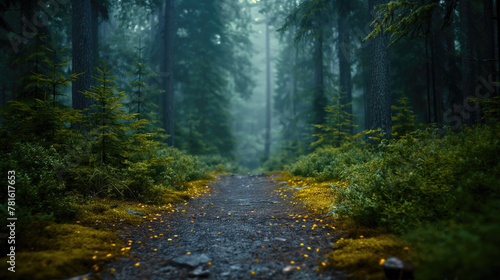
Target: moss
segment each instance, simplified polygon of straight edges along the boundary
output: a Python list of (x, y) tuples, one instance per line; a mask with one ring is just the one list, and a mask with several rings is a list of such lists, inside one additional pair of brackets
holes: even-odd
[(398, 257), (406, 260), (409, 256), (408, 252), (409, 250), (399, 238), (391, 235), (378, 235), (380, 236), (369, 238), (364, 238), (342, 239), (338, 240), (334, 247), (334, 251), (327, 255), (329, 261), (326, 266), (333, 266), (351, 274), (349, 276), (352, 278), (385, 278), (381, 264), (389, 257)]
[[(115, 235), (120, 225), (127, 224), (138, 225), (152, 214), (169, 210), (173, 207), (174, 203), (185, 202), (189, 199), (200, 196), (210, 190), (208, 184), (218, 178), (214, 176), (209, 180), (200, 180), (182, 184), (183, 191), (178, 191), (167, 189), (163, 189), (159, 200), (162, 204), (146, 204), (137, 202), (106, 199), (96, 199), (84, 205), (77, 206), (76, 219), (73, 223), (58, 224), (52, 221), (32, 222), (26, 230), (20, 233), (17, 240), (19, 244), (16, 248), (16, 273), (8, 272), (7, 267), (7, 258), (0, 259), (1, 264), (0, 279), (60, 279), (85, 274), (91, 270), (100, 271), (105, 263), (128, 254), (131, 244), (126, 245)], [(128, 209), (148, 215), (143, 217), (127, 213)]]
[[(57, 224), (53, 222), (36, 222), (31, 225), (30, 230), (22, 234), (22, 247), (18, 247), (20, 252), (16, 254), (16, 273), (11, 273), (4, 269), (0, 272), (0, 278), (7, 279), (46, 279), (63, 278), (87, 273), (91, 269), (98, 270), (106, 262), (127, 254), (127, 250), (123, 250), (123, 244), (112, 231), (106, 230), (99, 230), (75, 224)], [(1, 262), (6, 263), (5, 257)]]
[(306, 208), (316, 214), (323, 215), (329, 212), (333, 209), (335, 203), (337, 191), (338, 190), (330, 185), (334, 185), (342, 188), (345, 184), (339, 181), (331, 181), (321, 182), (314, 178), (310, 178), (298, 176), (293, 176), (288, 173), (282, 173), (278, 178), (279, 181), (290, 183), (289, 184), (279, 189), (280, 195), (287, 197), (291, 195), (283, 190), (293, 191), (293, 197)]
[[(380, 265), (380, 260), (395, 256), (407, 260), (410, 256), (403, 240), (393, 235), (389, 235), (385, 234), (385, 230), (381, 228), (372, 228), (363, 226), (347, 218), (340, 219), (336, 217), (330, 216), (326, 218), (336, 218), (333, 222), (335, 224), (336, 234), (345, 236), (346, 238), (342, 238), (335, 244), (331, 253), (326, 256), (330, 261), (325, 265), (328, 267), (334, 267), (349, 273), (351, 278), (384, 278), (382, 267)], [(344, 182), (336, 181), (321, 182), (316, 178), (310, 178), (291, 175), (285, 172), (280, 175), (277, 180), (290, 183), (278, 190), (280, 196), (287, 198), (290, 194), (297, 201), (310, 211), (318, 215), (323, 215), (331, 211), (338, 200), (339, 190), (346, 187)], [(337, 187), (331, 187), (332, 184)], [(289, 191), (293, 191), (292, 195)]]

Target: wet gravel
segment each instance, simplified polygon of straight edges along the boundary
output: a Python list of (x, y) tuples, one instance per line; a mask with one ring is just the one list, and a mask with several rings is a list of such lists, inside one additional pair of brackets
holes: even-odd
[(319, 217), (313, 217), (299, 205), (295, 205), (277, 195), (278, 184), (272, 176), (254, 175), (225, 175), (210, 185), (211, 191), (205, 195), (176, 206), (179, 211), (162, 213), (156, 220), (150, 219), (139, 227), (129, 230), (121, 237), (132, 242), (130, 256), (108, 264), (108, 269), (113, 268), (115, 273), (104, 273), (100, 276), (104, 279), (244, 279), (345, 279), (345, 275), (331, 269), (324, 269), (321, 264), (326, 254), (331, 251), (331, 245), (339, 238), (331, 227), (326, 225), (328, 221), (321, 222)]

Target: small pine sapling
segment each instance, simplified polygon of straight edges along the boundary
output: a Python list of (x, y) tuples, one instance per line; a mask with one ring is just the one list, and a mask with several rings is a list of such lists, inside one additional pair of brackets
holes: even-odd
[(352, 103), (343, 104), (340, 102), (341, 96), (337, 96), (333, 98), (333, 104), (326, 107), (325, 111), (327, 112), (326, 120), (325, 124), (318, 124), (314, 126), (323, 132), (312, 135), (319, 138), (316, 142), (312, 143), (313, 146), (330, 145), (338, 147), (344, 144), (354, 142), (358, 137), (352, 133), (354, 128), (359, 126), (353, 123), (356, 118), (355, 114), (348, 113), (346, 109), (348, 106), (352, 106)]
[(398, 100), (399, 107), (394, 105), (391, 107), (393, 111), (393, 115), (391, 118), (393, 122), (392, 131), (392, 138), (396, 139), (400, 138), (414, 131), (415, 131), (415, 115), (410, 106), (409, 101), (407, 97), (403, 97)]

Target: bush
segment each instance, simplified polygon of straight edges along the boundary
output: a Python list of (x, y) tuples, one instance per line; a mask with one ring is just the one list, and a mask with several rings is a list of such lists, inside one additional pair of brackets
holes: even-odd
[(156, 171), (161, 175), (162, 183), (166, 186), (174, 187), (184, 182), (186, 182), (205, 178), (209, 168), (203, 163), (202, 163), (198, 157), (186, 154), (185, 153), (173, 148), (165, 148), (158, 153), (158, 159), (162, 159), (163, 164), (158, 166)]
[(497, 263), (500, 256), (498, 248), (500, 241), (500, 200), (496, 200), (482, 207), (480, 215), (475, 214), (467, 215), (467, 221), (458, 222), (451, 220), (424, 227), (410, 234), (409, 238), (414, 244), (418, 255), (413, 261), (419, 268), (416, 272), (417, 279), (469, 279), (473, 280), (486, 279), (497, 279), (500, 274), (500, 268)]
[(292, 174), (309, 177), (317, 177), (319, 180), (324, 181), (335, 179), (337, 180), (341, 178), (345, 172), (346, 169), (355, 164), (364, 162), (370, 159), (373, 154), (368, 150), (345, 145), (339, 148), (329, 147), (322, 147), (317, 149), (312, 153), (306, 156), (299, 157), (296, 163), (286, 169)]
[[(40, 216), (49, 215), (59, 219), (69, 218), (73, 215), (75, 210), (71, 203), (79, 199), (77, 195), (68, 195), (67, 185), (60, 175), (60, 171), (66, 166), (66, 162), (52, 146), (46, 149), (42, 143), (16, 143), (13, 147), (12, 151), (2, 155), (2, 160), (0, 164), (0, 169), (3, 174), (7, 174), (8, 169), (16, 172), (15, 188), (16, 186), (16, 207), (17, 211), (23, 211), (27, 216), (36, 215)], [(0, 195), (2, 201), (7, 201), (5, 192)]]
[(349, 187), (344, 190), (343, 196), (347, 198), (341, 203), (349, 207), (344, 213), (362, 224), (371, 225), (381, 225), (394, 232), (403, 233), (424, 223), (454, 218), (460, 219), (464, 214), (475, 210), (477, 204), (492, 198), (498, 198), (500, 187), (500, 166), (498, 161), (500, 157), (499, 130), (485, 126), (478, 126), (471, 128), (467, 128), (459, 134), (451, 133), (447, 136), (441, 138), (428, 131), (415, 136), (409, 136), (380, 146), (380, 153), (376, 154), (369, 162), (352, 165), (341, 179), (347, 180)]

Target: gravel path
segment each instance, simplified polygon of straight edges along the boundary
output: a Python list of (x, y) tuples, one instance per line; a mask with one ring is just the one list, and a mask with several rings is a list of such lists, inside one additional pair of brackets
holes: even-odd
[(276, 192), (279, 186), (272, 176), (246, 175), (226, 175), (210, 185), (211, 190), (208, 194), (178, 205), (175, 212), (162, 213), (155, 220), (151, 219), (126, 234), (124, 238), (131, 241), (131, 257), (118, 260), (107, 265), (115, 270), (114, 274), (105, 273), (101, 276), (104, 279), (192, 279), (197, 277), (211, 279), (345, 279), (345, 275), (330, 269), (320, 269), (323, 258), (338, 237), (327, 221), (322, 222), (319, 218), (312, 217), (302, 208), (282, 199)]

